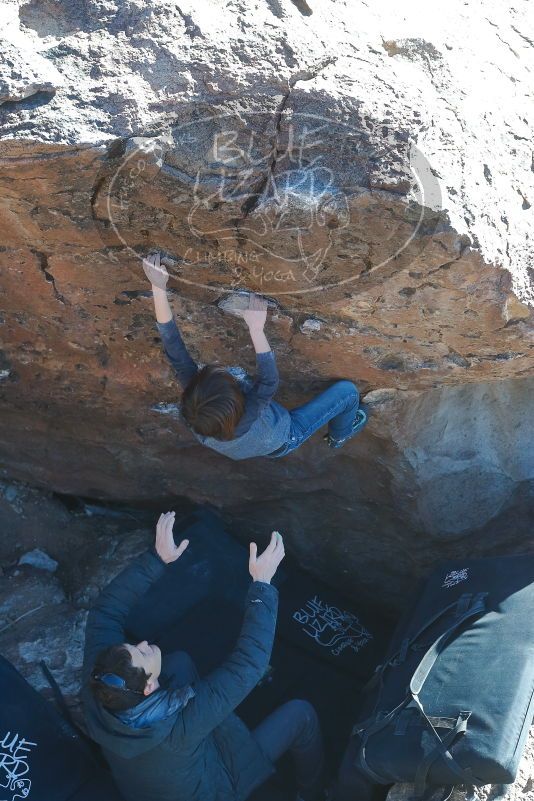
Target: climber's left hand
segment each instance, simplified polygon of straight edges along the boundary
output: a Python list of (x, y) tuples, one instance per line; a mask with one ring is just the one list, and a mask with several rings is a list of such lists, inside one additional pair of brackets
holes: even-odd
[(143, 260), (143, 269), (148, 279), (152, 285), (160, 289), (165, 290), (169, 279), (169, 275), (164, 265), (161, 264), (161, 256), (159, 252), (150, 254)]

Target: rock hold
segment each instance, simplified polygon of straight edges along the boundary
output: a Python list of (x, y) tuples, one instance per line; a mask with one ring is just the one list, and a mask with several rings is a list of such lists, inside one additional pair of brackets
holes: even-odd
[(320, 320), (310, 318), (306, 320), (301, 324), (300, 329), (302, 333), (315, 332), (321, 330), (322, 324)]
[[(37, 108), (41, 101), (45, 103), (53, 97), (56, 92), (63, 84), (63, 78), (53, 64), (30, 47), (26, 49), (18, 47), (7, 39), (3, 39), (2, 46), (2, 60), (0, 64), (0, 105), (8, 103), (16, 104), (29, 99), (33, 100), (33, 107)], [(27, 102), (23, 108), (32, 108)], [(5, 106), (0, 112), (8, 110)], [(25, 44), (29, 45), (28, 39)]]
[(29, 566), (36, 569), (54, 573), (58, 567), (58, 562), (52, 558), (47, 553), (37, 548), (24, 554), (19, 560), (18, 564), (22, 566)]

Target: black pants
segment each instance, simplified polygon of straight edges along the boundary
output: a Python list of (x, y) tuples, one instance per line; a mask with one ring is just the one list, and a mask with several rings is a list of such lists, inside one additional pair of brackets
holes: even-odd
[[(301, 700), (292, 700), (281, 706), (265, 719), (251, 734), (270, 761), (274, 763), (289, 751), (292, 755), (295, 763), (297, 784), (302, 801), (314, 801), (320, 788), (324, 766), (323, 742), (318, 718), (315, 709), (309, 702)], [(163, 657), (160, 681), (161, 686), (167, 689), (176, 689), (192, 683), (199, 678), (195, 665), (187, 653), (179, 651)]]

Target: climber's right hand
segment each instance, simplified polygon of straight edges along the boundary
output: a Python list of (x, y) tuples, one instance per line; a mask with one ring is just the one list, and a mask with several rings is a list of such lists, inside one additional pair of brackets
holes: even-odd
[(161, 263), (161, 254), (158, 252), (147, 255), (147, 257), (143, 259), (143, 268), (146, 275), (152, 286), (164, 290), (166, 289), (169, 275), (165, 267)]
[(250, 543), (249, 573), (254, 581), (270, 583), (275, 574), (278, 567), (285, 555), (283, 539), (279, 532), (273, 531), (271, 537), (271, 541), (267, 547), (259, 557), (257, 554), (257, 547), (256, 543)]
[(268, 304), (266, 299), (259, 295), (251, 293), (249, 299), (248, 309), (243, 310), (241, 314), (242, 317), (245, 321), (250, 331), (263, 331), (266, 321)]

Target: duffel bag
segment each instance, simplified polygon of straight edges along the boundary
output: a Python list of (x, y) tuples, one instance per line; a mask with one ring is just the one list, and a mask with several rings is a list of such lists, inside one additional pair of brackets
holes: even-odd
[(534, 554), (447, 562), (433, 573), (412, 610), (408, 620), (404, 619), (394, 636), (385, 662), (379, 667), (370, 683), (369, 715), (354, 727), (353, 735), (359, 738), (357, 762), (359, 769), (376, 783), (387, 784), (398, 782), (415, 783), (417, 795), (424, 796), (427, 787), (463, 785), (506, 784), (514, 781), (519, 761), (534, 711)]

